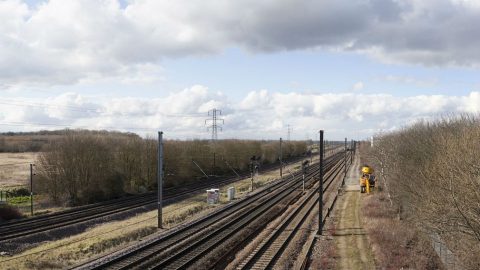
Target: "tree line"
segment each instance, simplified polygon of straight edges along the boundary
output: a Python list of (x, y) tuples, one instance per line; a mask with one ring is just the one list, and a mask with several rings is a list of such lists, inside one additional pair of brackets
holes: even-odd
[(133, 133), (126, 133), (102, 130), (91, 130), (64, 129), (60, 130), (44, 130), (32, 132), (6, 132), (0, 133), (0, 152), (12, 153), (27, 152), (38, 152), (42, 150), (44, 146), (48, 145), (50, 142), (72, 133), (78, 133), (96, 135), (94, 134), (103, 135), (110, 135), (114, 134), (118, 136), (133, 137), (138, 137), (138, 135)]
[[(69, 133), (50, 142), (43, 149), (38, 157), (36, 169), (36, 189), (48, 195), (52, 202), (59, 204), (78, 205), (95, 202), (156, 189), (157, 167), (157, 139), (113, 133), (96, 134), (87, 132), (78, 131)], [(165, 140), (164, 145), (164, 163), (165, 187), (177, 186), (195, 182), (205, 176), (193, 162), (197, 163), (206, 174), (219, 176), (234, 175), (233, 171), (244, 172), (249, 170), (250, 157), (254, 156), (259, 157), (259, 164), (270, 164), (278, 162), (279, 148), (278, 142), (270, 141), (238, 140), (219, 140), (214, 144), (206, 140)], [(298, 141), (284, 142), (282, 149), (284, 159), (305, 154), (307, 149), (305, 142)]]
[(480, 118), (476, 116), (464, 115), (457, 117), (450, 117), (431, 122), (423, 121), (401, 130), (378, 136), (374, 138), (373, 146), (370, 150), (370, 157), (374, 160), (379, 177), (384, 183), (391, 205), (397, 209), (399, 217), (429, 235), (441, 238), (452, 252), (463, 262), (465, 269), (480, 269), (480, 201)]

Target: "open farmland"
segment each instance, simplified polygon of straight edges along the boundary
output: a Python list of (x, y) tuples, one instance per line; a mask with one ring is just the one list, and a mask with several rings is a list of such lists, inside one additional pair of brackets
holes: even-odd
[(3, 189), (11, 187), (22, 186), (26, 185), (28, 183), (30, 172), (29, 164), (34, 163), (38, 153), (29, 152), (25, 153), (0, 153), (0, 189)]

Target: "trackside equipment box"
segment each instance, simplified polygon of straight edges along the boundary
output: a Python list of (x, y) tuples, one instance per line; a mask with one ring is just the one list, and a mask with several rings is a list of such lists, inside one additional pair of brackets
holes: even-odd
[(227, 193), (228, 201), (231, 201), (235, 199), (235, 187), (230, 187), (227, 189)]
[(219, 189), (210, 189), (205, 191), (207, 191), (207, 203), (210, 204), (217, 204), (219, 201)]

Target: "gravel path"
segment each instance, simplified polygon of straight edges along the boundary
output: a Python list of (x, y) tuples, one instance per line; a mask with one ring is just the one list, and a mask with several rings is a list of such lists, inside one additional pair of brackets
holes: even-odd
[(338, 217), (335, 229), (334, 240), (336, 245), (338, 257), (337, 266), (341, 269), (375, 269), (374, 259), (372, 253), (365, 230), (363, 228), (361, 210), (362, 196), (368, 196), (360, 193), (359, 183), (360, 173), (360, 163), (357, 155), (347, 174), (345, 192), (338, 203), (337, 217)]

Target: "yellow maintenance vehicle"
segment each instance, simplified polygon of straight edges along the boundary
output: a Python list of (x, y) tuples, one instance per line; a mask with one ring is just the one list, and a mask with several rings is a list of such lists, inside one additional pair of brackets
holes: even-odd
[(370, 193), (375, 187), (375, 176), (373, 175), (374, 171), (370, 166), (366, 165), (364, 165), (361, 170), (362, 175), (360, 179), (360, 189), (361, 193)]

